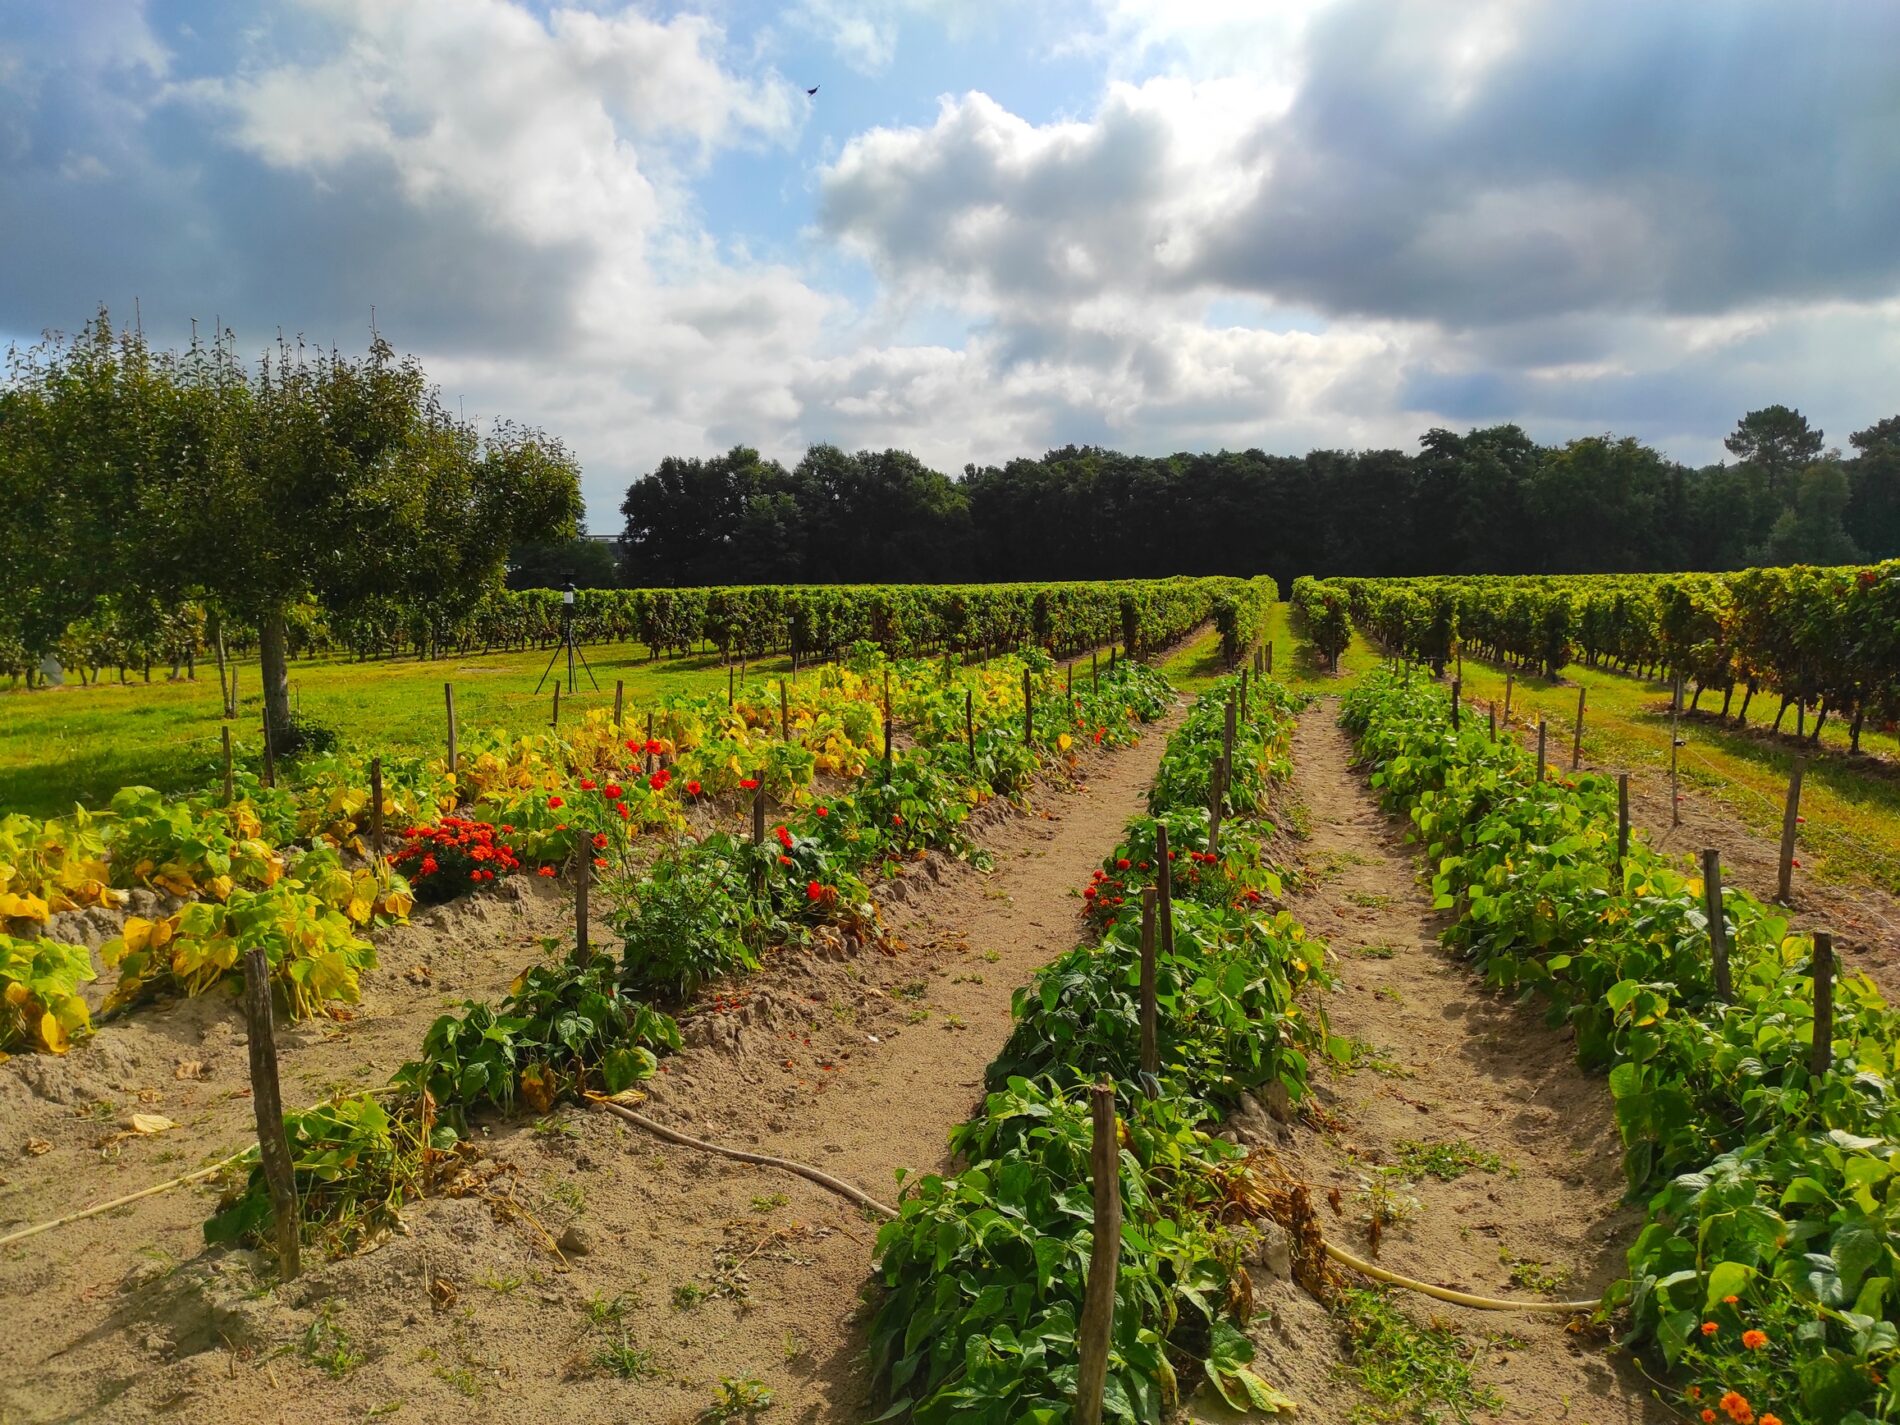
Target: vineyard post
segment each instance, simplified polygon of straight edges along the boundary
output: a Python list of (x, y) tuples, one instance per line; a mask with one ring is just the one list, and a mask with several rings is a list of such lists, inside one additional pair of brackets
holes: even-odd
[(380, 756), (372, 758), (369, 769), (370, 781), (370, 822), (372, 851), (375, 858), (379, 860), (383, 857), (383, 785), (381, 760)]
[(888, 671), (886, 669), (883, 704), (883, 730), (884, 758), (883, 775), (884, 781), (888, 784), (891, 779), (893, 771), (893, 722), (891, 696)]
[(1494, 702), (1487, 705), (1487, 723), (1489, 739), (1495, 743), (1497, 739), (1497, 706)]
[(226, 673), (226, 660), (221, 621), (216, 636), (216, 648), (220, 690), (222, 716), (227, 719), (234, 716), (231, 693), (227, 690)]
[(644, 765), (645, 774), (650, 777), (655, 770), (654, 763), (655, 758), (652, 749), (654, 726), (654, 715), (650, 710), (646, 717), (646, 745)]
[(1155, 948), (1157, 892), (1153, 886), (1143, 888), (1141, 894), (1140, 1038), (1140, 1063), (1142, 1072), (1151, 1077), (1158, 1074), (1158, 1053), (1156, 1027), (1156, 967)]
[(1209, 854), (1218, 854), (1226, 772), (1225, 763), (1217, 762), (1211, 770), (1209, 790)]
[(1267, 675), (1271, 676), (1273, 672), (1273, 656), (1274, 648), (1273, 644), (1270, 640), (1266, 645), (1265, 650), (1265, 671)]
[(1115, 668), (1117, 659), (1117, 646), (1111, 644), (1109, 660), (1109, 670), (1112, 674)]
[(736, 697), (736, 671), (729, 663), (728, 670), (729, 677), (728, 684), (728, 704), (729, 710), (735, 705)]
[(453, 686), (451, 682), (444, 682), (447, 729), (448, 772), (452, 779), (457, 776), (458, 768), (457, 724)]
[(300, 1222), (293, 1167), (283, 1120), (277, 1058), (273, 1034), (270, 968), (265, 950), (258, 946), (247, 953), (244, 1004), (247, 1021), (250, 1074), (261, 1164), (272, 1204), (281, 1278), (288, 1282), (300, 1273)]
[(1713, 980), (1717, 998), (1727, 1003), (1732, 996), (1724, 907), (1720, 876), (1719, 850), (1707, 847), (1702, 853), (1702, 861), (1706, 909), (1711, 943)]
[(1812, 1040), (1809, 1069), (1817, 1079), (1827, 1073), (1832, 1061), (1833, 999), (1835, 964), (1831, 933), (1815, 932), (1812, 937), (1813, 1019)]
[(1451, 719), (1454, 733), (1459, 732), (1461, 725), (1461, 678), (1454, 677), (1451, 688)]
[(1629, 789), (1629, 773), (1618, 773), (1618, 826), (1616, 856), (1617, 878), (1621, 880), (1622, 868), (1627, 856), (1630, 836)]
[(1121, 1228), (1119, 1145), (1114, 1088), (1106, 1081), (1094, 1084), (1091, 1095), (1093, 1134), (1091, 1153), (1094, 1216), (1091, 1256), (1078, 1332), (1076, 1403), (1072, 1418), (1074, 1425), (1101, 1425), (1106, 1374), (1113, 1326)]
[(752, 840), (755, 845), (762, 845), (765, 838), (765, 785), (762, 767), (755, 774), (755, 786), (753, 790), (752, 819)]
[(1248, 702), (1248, 684), (1250, 668), (1243, 666), (1241, 670), (1240, 681), (1240, 692), (1239, 699), (1242, 706), (1246, 706)]
[(974, 734), (973, 707), (973, 690), (966, 686), (965, 712), (966, 730), (966, 739), (972, 770), (976, 767), (976, 754)]
[(1237, 711), (1234, 699), (1231, 692), (1225, 706), (1223, 731), (1222, 760), (1223, 765), (1231, 765), (1232, 752), (1235, 739)]
[(787, 681), (782, 677), (779, 681), (779, 696), (781, 715), (781, 741), (790, 742), (788, 694)]
[(572, 963), (585, 967), (591, 959), (589, 936), (589, 897), (592, 867), (592, 844), (586, 833), (577, 828), (574, 848), (575, 866), (575, 949)]
[(1780, 847), (1777, 901), (1784, 903), (1789, 901), (1796, 846), (1800, 797), (1805, 768), (1806, 757), (1797, 757), (1793, 763), (1785, 805)]
[(271, 788), (275, 788), (275, 756), (273, 730), (271, 723), (268, 697), (263, 702), (262, 724), (264, 748), (264, 786)]
[(1066, 687), (1065, 694), (1071, 705), (1073, 704), (1073, 680), (1074, 666), (1072, 662), (1066, 666)]
[(224, 803), (228, 806), (235, 801), (233, 754), (229, 724), (221, 727), (222, 738), (223, 782)]
[(613, 722), (617, 731), (623, 723), (624, 699), (624, 680), (616, 680)]
[(1100, 670), (1099, 649), (1091, 649), (1092, 679), (1093, 691), (1099, 694), (1100, 688)]
[(553, 701), (550, 727), (558, 728), (559, 722), (561, 689), (557, 682), (553, 692)]
[(1507, 671), (1502, 715), (1507, 725), (1509, 720), (1514, 682), (1514, 672)]
[(1540, 784), (1545, 780), (1546, 770), (1547, 727), (1545, 719), (1540, 716), (1538, 724), (1537, 766), (1535, 781)]
[(1033, 746), (1033, 708), (1031, 674), (1026, 666), (1023, 673), (1024, 721), (1024, 746)]
[(1678, 768), (1679, 760), (1679, 750), (1682, 745), (1682, 740), (1679, 734), (1679, 719), (1681, 704), (1681, 677), (1679, 672), (1674, 679), (1670, 721), (1671, 741), (1670, 763), (1671, 827), (1680, 827), (1681, 821)]
[(229, 719), (236, 719), (238, 707), (238, 674), (240, 665), (234, 661), (230, 668), (230, 683), (229, 700), (225, 717)]
[(1585, 712), (1586, 688), (1580, 684), (1573, 738), (1573, 750), (1572, 771), (1580, 770), (1581, 760), (1581, 751)]

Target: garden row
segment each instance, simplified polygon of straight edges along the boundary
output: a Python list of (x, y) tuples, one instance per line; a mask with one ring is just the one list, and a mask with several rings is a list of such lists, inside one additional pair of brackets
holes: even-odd
[[(1182, 577), (1159, 580), (960, 585), (769, 585), (730, 587), (578, 590), (573, 607), (575, 635), (584, 642), (638, 642), (659, 655), (709, 644), (733, 659), (794, 651), (805, 660), (833, 659), (860, 641), (874, 642), (889, 655), (904, 657), (947, 651), (990, 654), (1030, 645), (1063, 655), (1118, 642), (1137, 656), (1164, 647), (1206, 621), (1220, 627), (1230, 657), (1257, 642), (1278, 591), (1271, 578)], [(362, 599), (347, 613), (330, 613), (310, 599), (292, 606), (286, 615), (289, 644), (299, 652), (341, 649), (361, 657), (551, 646), (562, 634), (565, 607), (560, 590), (506, 590), (497, 586), (451, 623), (395, 600)], [(216, 621), (197, 603), (174, 609), (147, 602), (105, 600), (69, 627), (52, 650), (69, 669), (87, 670), (184, 666), (222, 638), (232, 650), (253, 645), (255, 636), (240, 624)]]
[(1776, 727), (1790, 706), (1819, 707), (1813, 737), (1829, 713), (1849, 720), (1855, 750), (1866, 719), (1889, 725), (1900, 715), (1900, 560), (1871, 566), (1764, 568), (1713, 574), (1534, 576), (1447, 576), (1417, 579), (1337, 579), (1326, 582), (1346, 595), (1354, 618), (1388, 648), (1441, 666), (1461, 647), (1556, 675), (1579, 655), (1590, 665), (1682, 675), (1698, 699), (1704, 690), (1722, 693), (1725, 714), (1736, 691), (1742, 691), (1741, 718), (1756, 692), (1773, 691), (1782, 697)]
[(1408, 813), (1424, 846), (1439, 906), (1459, 913), (1446, 938), (1494, 987), (1542, 997), (1552, 1023), (1571, 1027), (1584, 1066), (1609, 1072), (1631, 1193), (1648, 1195), (1648, 1221), (1628, 1254), (1630, 1277), (1607, 1297), (1627, 1310), (1630, 1343), (1675, 1367), (1684, 1405), (1701, 1419), (1842, 1425), (1900, 1419), (1900, 1299), (1891, 1203), (1900, 1119), (1890, 1082), (1900, 1050), (1900, 1020), (1864, 978), (1846, 978), (1833, 988), (1831, 1022), (1817, 1011), (1815, 942), (1790, 932), (1785, 916), (1738, 890), (1726, 891), (1719, 906), (1730, 984), (1718, 991), (1707, 888), (1681, 865), (1635, 839), (1619, 852), (1616, 780), (1596, 775), (1556, 781), (1510, 739), (1493, 740), (1474, 718), (1458, 723), (1447, 695), (1427, 679), (1377, 671), (1345, 699), (1343, 717), (1388, 808)]
[[(306, 758), (274, 786), (240, 772), (224, 787), (167, 801), (149, 788), (124, 788), (106, 808), (42, 820), (15, 813), (0, 820), (0, 1051), (30, 1046), (59, 1051), (89, 1025), (82, 985), (94, 975), (89, 951), (58, 939), (68, 912), (116, 911), (134, 890), (155, 893), (159, 914), (129, 916), (102, 954), (122, 975), (105, 1008), (113, 1011), (155, 992), (203, 993), (233, 971), (253, 946), (263, 945), (291, 1012), (307, 1016), (327, 1000), (355, 1001), (360, 972), (374, 964), (374, 949), (354, 932), (406, 914), (415, 898), (434, 902), (525, 870), (553, 876), (587, 839), (617, 865), (637, 835), (668, 839), (687, 829), (693, 809), (759, 782), (780, 803), (809, 797), (815, 782), (860, 779), (898, 727), (914, 738), (969, 742), (972, 729), (993, 729), (976, 747), (990, 776), (1006, 786), (1022, 776), (1032, 754), (1019, 733), (1026, 680), (1036, 700), (1061, 708), (1053, 664), (1041, 654), (954, 674), (947, 664), (885, 667), (873, 651), (861, 651), (858, 664), (740, 688), (734, 695), (675, 696), (619, 727), (603, 712), (564, 728), (521, 737), (495, 733), (467, 738), (451, 771), (446, 758), (372, 759), (358, 752)], [(403, 845), (387, 862), (370, 855), (372, 777), (380, 778), (383, 822)], [(1018, 731), (1013, 745), (996, 730), (1013, 718)], [(1066, 733), (1051, 719), (1043, 725), (1050, 744)], [(1118, 667), (1105, 687), (1122, 686)]]
[[(750, 834), (714, 829), (679, 837), (638, 870), (629, 863), (618, 804), (637, 769), (616, 783), (589, 776), (562, 791), (533, 790), (540, 812), (592, 841), (601, 865), (593, 891), (619, 943), (617, 949), (547, 942), (548, 958), (528, 967), (500, 1003), (471, 1003), (432, 1024), (416, 1058), (393, 1075), (394, 1098), (365, 1093), (285, 1117), (303, 1237), (335, 1247), (352, 1246), (459, 1161), (473, 1115), (527, 1108), (539, 1113), (589, 1092), (614, 1094), (655, 1073), (659, 1057), (680, 1047), (680, 1032), (671, 1014), (709, 980), (755, 971), (768, 953), (825, 942), (846, 950), (880, 935), (868, 885), (930, 849), (975, 855), (964, 826), (973, 809), (992, 796), (1022, 793), (1040, 766), (1071, 768), (1081, 746), (1125, 744), (1173, 698), (1161, 675), (1129, 659), (1070, 691), (1055, 683), (1046, 660), (1032, 670), (1015, 663), (948, 678), (942, 665), (904, 664), (890, 670), (892, 721), (905, 727), (905, 743), (858, 778), (826, 784), (779, 782), (776, 817), (765, 816), (772, 773), (761, 785), (757, 761), (735, 784), (754, 799)], [(273, 1235), (275, 1218), (261, 1164), (206, 1227), (211, 1240), (262, 1240)], [(882, 690), (881, 668), (825, 670), (846, 724)], [(798, 744), (788, 743), (765, 749), (789, 758)], [(1024, 719), (1024, 686), (1032, 690), (1031, 716)], [(682, 752), (676, 783), (690, 765)], [(710, 785), (693, 777), (695, 796)]]
[[(1077, 1397), (1080, 1326), (1095, 1235), (1091, 1216), (1092, 1084), (1114, 1084), (1122, 1231), (1102, 1419), (1159, 1422), (1203, 1373), (1236, 1408), (1290, 1405), (1249, 1369), (1251, 1285), (1241, 1262), (1267, 1198), (1242, 1149), (1212, 1134), (1221, 1116), (1252, 1089), (1303, 1097), (1309, 1055), (1329, 1048), (1322, 1017), (1294, 1001), (1305, 986), (1327, 982), (1322, 950), (1286, 912), (1273, 909), (1281, 877), (1263, 857), (1270, 779), (1285, 775), (1296, 701), (1274, 682), (1228, 679), (1203, 696), (1170, 741), (1151, 791), (1148, 814), (1132, 821), (1083, 894), (1096, 941), (1059, 956), (1016, 996), (1014, 1032), (988, 1069), (985, 1107), (951, 1137), (962, 1171), (911, 1182), (876, 1245), (885, 1293), (871, 1327), (872, 1367), (886, 1408), (878, 1418), (936, 1422), (1066, 1422)], [(1154, 1011), (1152, 1069), (1144, 1063), (1141, 993), (1145, 938), (1152, 948)], [(1154, 925), (1141, 892), (1160, 881), (1169, 891)]]

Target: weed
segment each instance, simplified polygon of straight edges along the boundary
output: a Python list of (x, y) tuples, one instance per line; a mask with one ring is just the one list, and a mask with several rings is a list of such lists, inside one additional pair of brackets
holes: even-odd
[(1371, 1401), (1354, 1407), (1348, 1417), (1355, 1425), (1378, 1425), (1410, 1418), (1432, 1425), (1445, 1420), (1469, 1421), (1474, 1412), (1501, 1409), (1504, 1401), (1492, 1390), (1475, 1379), (1472, 1369), (1473, 1347), (1453, 1328), (1436, 1326), (1420, 1328), (1401, 1312), (1385, 1293), (1367, 1288), (1343, 1292), (1334, 1311), (1350, 1347), (1352, 1362), (1341, 1370)]
[(915, 980), (896, 987), (893, 992), (897, 997), (917, 1001), (922, 999), (928, 992), (927, 982), (922, 980)]
[(632, 1346), (623, 1336), (619, 1340), (596, 1349), (591, 1361), (597, 1369), (606, 1371), (624, 1380), (641, 1380), (651, 1378), (660, 1372), (653, 1351)]
[(992, 949), (984, 952), (982, 957), (986, 962), (994, 964), (1000, 962), (1002, 957), (1000, 952)]
[(1517, 1257), (1506, 1249), (1500, 1247), (1499, 1260), (1508, 1269), (1509, 1279), (1513, 1285), (1547, 1296), (1555, 1293), (1569, 1281), (1570, 1274), (1567, 1268), (1550, 1264), (1539, 1260)]
[(1353, 905), (1369, 909), (1388, 909), (1393, 903), (1393, 897), (1385, 894), (1358, 892), (1348, 892), (1344, 898)]
[(930, 1017), (930, 1012), (927, 1008), (918, 1007), (912, 1009), (907, 1016), (908, 1022), (914, 1024), (920, 1024), (927, 1021)]
[(807, 1353), (810, 1345), (794, 1330), (788, 1329), (784, 1334), (782, 1345), (783, 1357), (789, 1364)]
[(1397, 947), (1384, 943), (1364, 946), (1359, 948), (1356, 953), (1365, 958), (1379, 960), (1390, 960), (1394, 958), (1397, 952)]
[(545, 1180), (549, 1197), (578, 1215), (586, 1211), (585, 1189), (579, 1181), (571, 1178), (549, 1175)]
[(333, 1379), (343, 1379), (367, 1360), (367, 1355), (356, 1349), (346, 1333), (334, 1320), (334, 1304), (326, 1304), (317, 1318), (304, 1332), (300, 1349), (304, 1358), (325, 1371)]
[(711, 1294), (705, 1287), (696, 1282), (686, 1282), (674, 1286), (671, 1293), (671, 1299), (674, 1309), (682, 1311), (694, 1309), (708, 1299)]
[(722, 1378), (714, 1393), (713, 1403), (702, 1415), (702, 1419), (711, 1422), (723, 1422), (744, 1419), (749, 1420), (773, 1405), (775, 1396), (760, 1380), (750, 1376), (740, 1379)]
[(1359, 1176), (1360, 1186), (1352, 1199), (1362, 1207), (1369, 1240), (1375, 1248), (1388, 1227), (1402, 1225), (1415, 1217), (1424, 1209), (1419, 1199), (1403, 1190), (1408, 1181), (1397, 1167), (1384, 1166)]
[(505, 1295), (511, 1294), (520, 1289), (525, 1283), (525, 1278), (517, 1275), (504, 1276), (491, 1272), (488, 1276), (480, 1280), (478, 1284), (492, 1291)]
[(619, 1322), (633, 1303), (625, 1292), (609, 1298), (602, 1293), (598, 1293), (586, 1303), (585, 1310), (591, 1325), (597, 1328)]
[(1392, 986), (1380, 986), (1374, 992), (1375, 998), (1383, 999), (1396, 1005), (1404, 1005), (1404, 998), (1400, 990)]
[(956, 1014), (945, 1015), (944, 1026), (947, 1030), (960, 1030), (967, 1027), (965, 1021)]
[(1339, 1041), (1343, 1047), (1334, 1055), (1342, 1068), (1352, 1072), (1363, 1068), (1387, 1077), (1409, 1079), (1417, 1076), (1410, 1068), (1399, 1062), (1386, 1051), (1366, 1040), (1353, 1037)]
[(580, 1128), (565, 1115), (551, 1115), (538, 1120), (532, 1125), (531, 1130), (537, 1137), (579, 1138)]
[(1428, 1142), (1416, 1140), (1402, 1140), (1397, 1144), (1400, 1169), (1414, 1179), (1426, 1174), (1444, 1181), (1454, 1181), (1473, 1168), (1493, 1175), (1503, 1170), (1501, 1155), (1477, 1147), (1465, 1139), (1452, 1142)]
[(789, 1199), (785, 1193), (774, 1193), (769, 1195), (754, 1196), (751, 1201), (751, 1210), (756, 1214), (767, 1215), (788, 1204)]
[(436, 1372), (437, 1377), (447, 1383), (460, 1394), (469, 1399), (476, 1399), (481, 1396), (483, 1388), (481, 1381), (472, 1368), (465, 1366), (457, 1367), (439, 1367)]

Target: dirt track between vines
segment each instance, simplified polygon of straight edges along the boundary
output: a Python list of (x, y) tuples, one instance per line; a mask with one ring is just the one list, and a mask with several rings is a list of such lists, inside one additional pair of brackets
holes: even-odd
[[(690, 1422), (710, 1406), (721, 1377), (756, 1377), (775, 1393), (774, 1421), (856, 1421), (869, 1415), (859, 1300), (869, 1278), (876, 1225), (841, 1200), (796, 1178), (669, 1146), (601, 1112), (575, 1107), (541, 1122), (500, 1123), (481, 1137), (490, 1194), (432, 1198), (407, 1210), (401, 1231), (370, 1253), (318, 1265), (290, 1287), (260, 1291), (250, 1253), (200, 1249), (207, 1194), (189, 1189), (9, 1249), (0, 1267), (11, 1322), (0, 1350), (0, 1421), (341, 1419)], [(946, 1133), (980, 1102), (982, 1071), (1007, 1034), (1011, 992), (1079, 937), (1076, 892), (1143, 801), (1174, 716), (1131, 749), (1091, 759), (1085, 789), (1039, 792), (1032, 814), (979, 813), (978, 838), (995, 859), (991, 874), (933, 856), (880, 896), (900, 948), (841, 960), (787, 952), (733, 987), (726, 1012), (694, 1015), (685, 1052), (668, 1060), (645, 1111), (689, 1133), (812, 1163), (890, 1201), (897, 1173), (947, 1167)], [(454, 980), (405, 997), (405, 1013), (375, 1015), (375, 1046), (320, 1036), (287, 1052), (286, 1083), (389, 1067), (410, 1052), (446, 990), (493, 994), (528, 957), (532, 934), (559, 920), (561, 900), (534, 894), (456, 947), (436, 945), (436, 965), (474, 959)], [(73, 1172), (63, 1181), (14, 1144), (23, 1183), (6, 1216), (23, 1221), (161, 1178), (152, 1139), (125, 1144), (140, 1170), (101, 1175), (82, 1119), (56, 1147)], [(151, 1079), (164, 1112), (182, 1085), (161, 1081), (206, 1038), (235, 1041), (230, 1007), (195, 1004), (147, 1015), (138, 1052), (89, 1062), (122, 1094)], [(249, 1110), (230, 1085), (198, 1106), (196, 1084), (182, 1084), (200, 1111), (186, 1120), (194, 1156)], [(35, 1102), (36, 1121), (71, 1121), (76, 1105)]]
[[(1293, 792), (1311, 827), (1304, 851), (1314, 882), (1290, 907), (1313, 934), (1328, 941), (1340, 987), (1325, 1000), (1333, 1031), (1361, 1044), (1359, 1068), (1321, 1072), (1318, 1097), (1332, 1123), (1280, 1135), (1288, 1167), (1314, 1185), (1316, 1201), (1337, 1189), (1340, 1208), (1320, 1207), (1324, 1231), (1354, 1252), (1367, 1256), (1365, 1185), (1406, 1162), (1406, 1145), (1466, 1144), (1496, 1170), (1474, 1165), (1449, 1182), (1416, 1168), (1388, 1185), (1418, 1205), (1403, 1221), (1386, 1225), (1376, 1259), (1396, 1272), (1489, 1297), (1592, 1298), (1619, 1276), (1641, 1212), (1622, 1202), (1621, 1152), (1606, 1084), (1577, 1070), (1568, 1035), (1545, 1028), (1535, 1015), (1484, 993), (1475, 976), (1436, 943), (1444, 922), (1417, 879), (1406, 823), (1383, 814), (1352, 758), (1330, 697), (1307, 709), (1295, 737)], [(1481, 1421), (1665, 1422), (1675, 1417), (1650, 1402), (1641, 1376), (1606, 1353), (1602, 1339), (1570, 1334), (1562, 1317), (1474, 1312), (1401, 1292), (1395, 1298), (1417, 1322), (1455, 1324), (1475, 1344), (1475, 1371), (1502, 1402)], [(1255, 1330), (1264, 1374), (1294, 1394), (1309, 1425), (1345, 1425), (1357, 1394), (1337, 1383), (1338, 1347), (1324, 1335), (1318, 1307), (1284, 1284), (1266, 1297), (1285, 1330)]]

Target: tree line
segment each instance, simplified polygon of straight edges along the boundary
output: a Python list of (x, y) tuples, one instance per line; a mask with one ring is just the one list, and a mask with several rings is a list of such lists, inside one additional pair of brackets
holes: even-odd
[(116, 330), (104, 311), (78, 334), (12, 353), (0, 406), (0, 652), (31, 667), (76, 625), (104, 617), (135, 643), (148, 623), (162, 651), (165, 621), (186, 605), (201, 606), (211, 621), (257, 630), (268, 718), (279, 745), (289, 745), (287, 659), (297, 611), (313, 605), (334, 616), (393, 600), (447, 624), (500, 584), (510, 545), (573, 533), (580, 510), (577, 463), (558, 441), (537, 430), (501, 421), (483, 432), (449, 411), (415, 359), (401, 357), (378, 335), (362, 357), (281, 341), (252, 364), (240, 358), (228, 332), (178, 351), (154, 350), (139, 331)]
[[(791, 469), (744, 446), (712, 458), (670, 457), (627, 489), (618, 578), (627, 586), (794, 582), (976, 581), (1269, 573), (1285, 586), (1301, 574), (1531, 573), (1714, 570), (1795, 563), (1837, 564), (1900, 554), (1900, 415), (1853, 433), (1843, 454), (1796, 410), (1773, 405), (1744, 415), (1725, 443), (1734, 460), (1697, 468), (1673, 461), (1638, 439), (1606, 435), (1541, 446), (1516, 425), (1425, 433), (1419, 450), (1319, 451), (1284, 457), (1253, 450), (1147, 457), (1076, 445), (948, 477), (901, 450), (855, 452), (817, 444)], [(537, 580), (563, 575), (562, 551), (542, 548), (533, 564)], [(573, 557), (595, 561), (577, 583), (597, 583), (603, 564), (599, 546)]]

